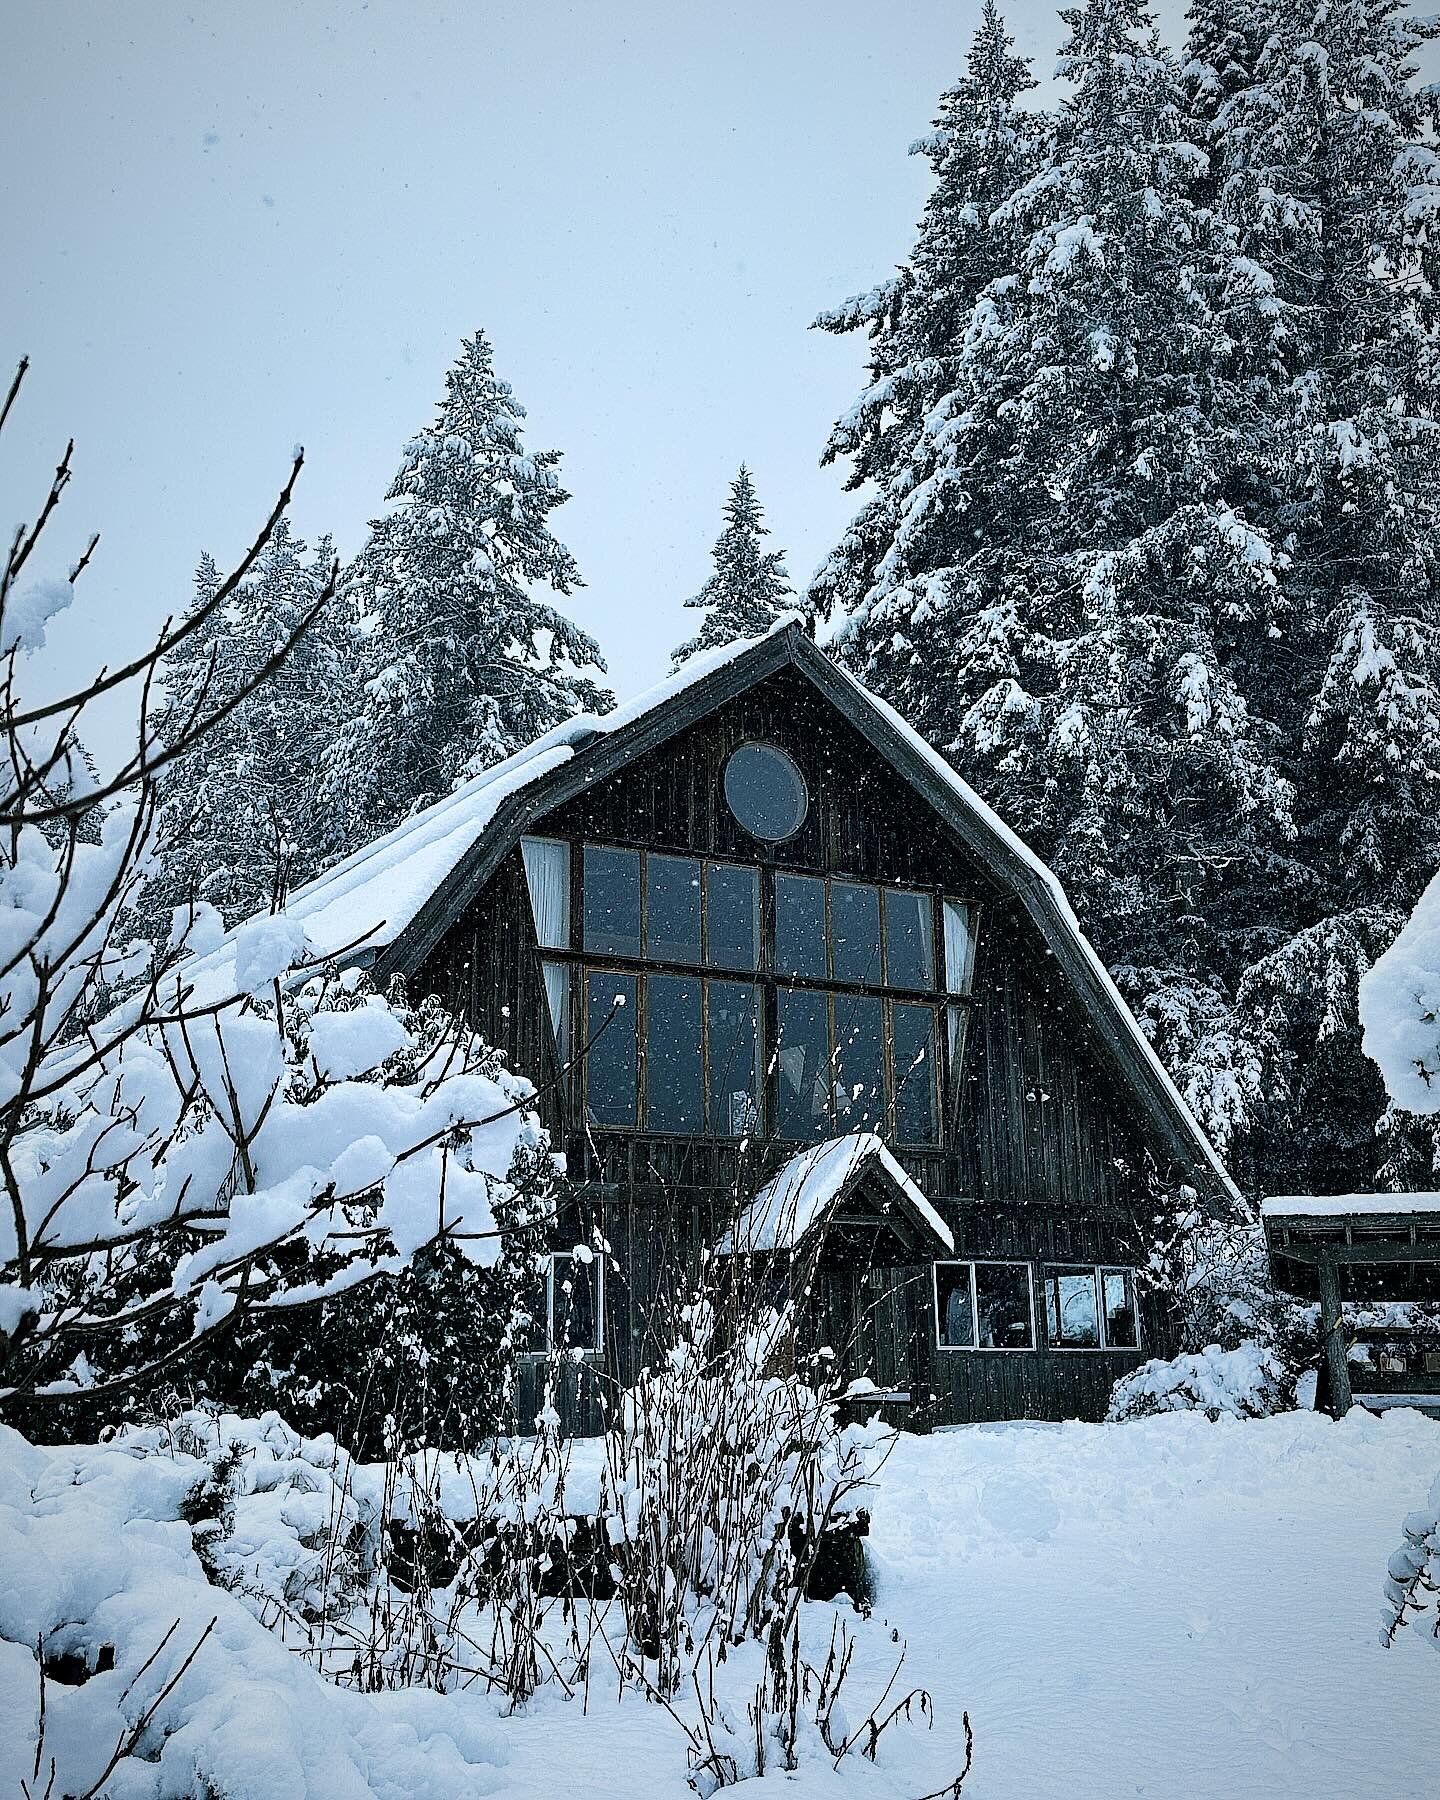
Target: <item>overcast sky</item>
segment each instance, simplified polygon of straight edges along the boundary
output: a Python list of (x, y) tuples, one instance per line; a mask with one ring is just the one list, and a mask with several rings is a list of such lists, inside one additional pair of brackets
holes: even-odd
[[(293, 517), (307, 538), (329, 529), (349, 555), (381, 503), (405, 439), (429, 420), (462, 336), (483, 325), (528, 416), (531, 447), (559, 447), (571, 500), (553, 519), (587, 579), (572, 611), (602, 641), (621, 695), (654, 681), (695, 619), (681, 605), (704, 581), (729, 478), (747, 460), (797, 586), (807, 578), (854, 508), (837, 470), (817, 466), (828, 424), (859, 390), (864, 343), (806, 330), (816, 311), (875, 283), (906, 253), (925, 194), (927, 165), (905, 153), (961, 64), (980, 0), (594, 0), (588, 5), (240, 0), (188, 7), (163, 0), (9, 0), (0, 30), (0, 162), (5, 186), (0, 352), (33, 358), (25, 403), (0, 452), (0, 487), (10, 519), (32, 512), (66, 435), (77, 438), (76, 476), (45, 573), (58, 573), (92, 527), (104, 541), (71, 617), (52, 631), (55, 664), (74, 670), (129, 649), (186, 600), (199, 551), (233, 559), (266, 513), (298, 441), (308, 453)], [(1014, 0), (1011, 26), (1048, 79), (1060, 30), (1051, 6)]]

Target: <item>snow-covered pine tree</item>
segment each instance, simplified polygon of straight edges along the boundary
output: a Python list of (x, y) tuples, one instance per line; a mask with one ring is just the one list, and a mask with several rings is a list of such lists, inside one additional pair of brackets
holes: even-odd
[[(315, 774), (334, 729), (340, 674), (337, 623), (328, 605), (295, 644), (278, 670), (207, 734), (203, 743), (171, 763), (160, 778), (157, 868), (143, 892), (139, 924), (147, 937), (163, 942), (169, 933), (172, 909), (197, 898), (214, 904), (230, 924), (271, 903), (280, 888), (306, 880), (318, 869), (323, 835)], [(183, 737), (198, 704), (208, 710), (253, 679), (319, 603), (335, 559), (331, 540), (322, 537), (312, 554), (282, 517), (235, 596), (180, 645), (165, 667), (166, 698), (154, 717), (157, 734), (165, 745)], [(196, 569), (194, 610), (212, 598), (220, 579), (214, 561), (206, 554)]]
[(687, 608), (702, 609), (707, 613), (699, 632), (672, 652), (672, 668), (676, 668), (700, 651), (762, 636), (793, 598), (782, 551), (763, 551), (761, 540), (769, 534), (748, 468), (742, 463), (724, 508), (725, 525), (713, 548), (713, 573), (698, 593), (684, 603)]
[(416, 807), (446, 793), (468, 771), (496, 762), (579, 710), (606, 710), (614, 700), (581, 671), (605, 667), (597, 643), (536, 591), (547, 588), (562, 597), (581, 584), (572, 555), (549, 529), (548, 516), (568, 498), (557, 477), (558, 451), (527, 452), (522, 435), (523, 408), (495, 372), (489, 339), (481, 332), (463, 343), (433, 423), (409, 443), (387, 497), (391, 509), (376, 521), (343, 586), (362, 633), (363, 705), (337, 745), (328, 795), (341, 850), (393, 826)]
[(821, 594), (858, 603), (838, 637), (839, 654), (934, 740), (1059, 869), (1096, 940), (1207, 1127), (1225, 1144), (1259, 1100), (1261, 1060), (1234, 1017), (1234, 981), (1249, 962), (1254, 929), (1293, 856), (1292, 788), (1278, 762), (1280, 732), (1242, 673), (1264, 666), (1279, 604), (1272, 546), (1248, 514), (1265, 472), (1264, 401), (1276, 374), (1274, 301), (1264, 277), (1195, 199), (1206, 160), (1189, 140), (1177, 63), (1157, 45), (1149, 12), (1138, 0), (1091, 0), (1064, 15), (1071, 32), (1059, 68), (1072, 87), (1056, 118), (1044, 165), (989, 211), (989, 242), (1011, 259), (980, 288), (951, 346), (948, 381), (868, 516), (885, 521), (882, 543), (853, 528), (818, 579)]
[(935, 177), (912, 255), (894, 276), (815, 319), (815, 327), (839, 334), (866, 328), (870, 338), (868, 386), (830, 433), (821, 461), (850, 460), (846, 488), (876, 487), (810, 585), (811, 600), (821, 610), (854, 608), (874, 589), (893, 545), (916, 474), (916, 446), (931, 410), (953, 392), (972, 310), (991, 282), (1014, 268), (1017, 252), (1010, 221), (995, 218), (997, 209), (1038, 169), (1047, 126), (1045, 117), (1018, 104), (1035, 84), (1028, 59), (1018, 57), (995, 0), (986, 0), (962, 78), (941, 95), (932, 129), (911, 144), (911, 154), (927, 157)]
[(1317, 1191), (1367, 1185), (1375, 1175), (1375, 1123), (1385, 1099), (1358, 1041), (1357, 979), (1399, 928), (1440, 859), (1440, 373), (1435, 349), (1440, 163), (1424, 138), (1436, 97), (1415, 85), (1415, 53), (1437, 28), (1407, 15), (1395, 0), (1272, 0), (1254, 82), (1236, 92), (1218, 114), (1222, 202), (1248, 253), (1271, 270), (1286, 329), (1285, 455), (1271, 519), (1287, 560), (1281, 576), (1288, 623), (1284, 670), (1296, 747), (1297, 818), (1310, 880), (1298, 929), (1283, 933), (1245, 978), (1243, 998), (1278, 1043), (1275, 1094), (1262, 1161)]
[(1251, 86), (1274, 12), (1269, 0), (1192, 0), (1187, 10), (1188, 29), (1181, 59), (1181, 74), (1191, 137), (1210, 157), (1210, 168), (1199, 185), (1207, 200), (1213, 198), (1223, 178), (1224, 156), (1217, 153), (1223, 135), (1222, 118), (1235, 96)]

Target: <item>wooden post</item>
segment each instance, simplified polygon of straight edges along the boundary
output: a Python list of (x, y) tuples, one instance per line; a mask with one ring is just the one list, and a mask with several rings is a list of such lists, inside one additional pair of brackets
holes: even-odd
[(1336, 1266), (1330, 1257), (1322, 1255), (1318, 1265), (1321, 1309), (1320, 1324), (1322, 1343), (1326, 1355), (1330, 1386), (1331, 1411), (1336, 1418), (1345, 1417), (1353, 1402), (1346, 1349), (1342, 1333), (1338, 1276)]

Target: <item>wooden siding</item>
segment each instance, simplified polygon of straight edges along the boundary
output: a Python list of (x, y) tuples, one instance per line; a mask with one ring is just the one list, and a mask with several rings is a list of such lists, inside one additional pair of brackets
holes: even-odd
[[(978, 907), (979, 951), (964, 1050), (942, 1148), (898, 1154), (956, 1231), (956, 1255), (1134, 1265), (1143, 1259), (1138, 1222), (1147, 1215), (1151, 1181), (1170, 1176), (1132, 1095), (1094, 1041), (1090, 1024), (1024, 911), (800, 674), (787, 667), (552, 812), (536, 827), (542, 834), (939, 888)], [(560, 1086), (521, 856), (517, 848), (443, 937), (412, 983), (412, 992), (436, 991), (541, 1087), (541, 1112), (613, 1248), (618, 1267), (607, 1283), (605, 1380), (628, 1381), (654, 1340), (671, 1297), (692, 1278), (730, 1213), (789, 1150), (761, 1143), (743, 1162), (734, 1143), (583, 1129)], [(1169, 1346), (1166, 1321), (1147, 1316), (1141, 1351), (937, 1352), (930, 1267), (848, 1267), (826, 1257), (821, 1296), (837, 1322), (849, 1316), (859, 1367), (879, 1384), (914, 1392), (913, 1422), (1102, 1415), (1114, 1377)], [(804, 827), (784, 845), (758, 846), (728, 813), (719, 781), (729, 750), (751, 738), (781, 744), (803, 769), (812, 802)], [(579, 1376), (566, 1410), (573, 1424), (595, 1429), (597, 1376)]]

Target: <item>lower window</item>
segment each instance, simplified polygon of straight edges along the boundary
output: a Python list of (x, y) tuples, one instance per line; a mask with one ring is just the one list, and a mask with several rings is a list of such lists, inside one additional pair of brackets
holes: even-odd
[(934, 1270), (938, 1346), (943, 1349), (1031, 1350), (1035, 1346), (1031, 1267), (1028, 1263), (986, 1262), (936, 1262)]
[(1051, 1344), (1057, 1348), (1130, 1349), (1139, 1347), (1138, 1315), (1133, 1272), (1127, 1268), (1081, 1267), (1048, 1267), (1043, 1275), (1047, 1334)]
[(524, 1348), (530, 1353), (543, 1354), (557, 1349), (599, 1354), (603, 1347), (604, 1266), (602, 1260), (582, 1246), (577, 1250), (550, 1253), (542, 1285), (538, 1285), (531, 1309), (531, 1325)]

